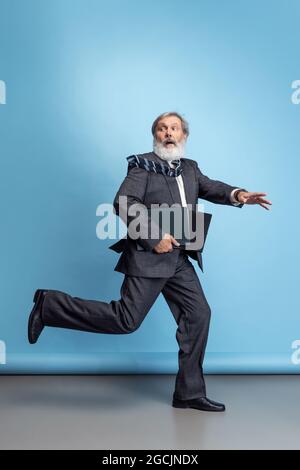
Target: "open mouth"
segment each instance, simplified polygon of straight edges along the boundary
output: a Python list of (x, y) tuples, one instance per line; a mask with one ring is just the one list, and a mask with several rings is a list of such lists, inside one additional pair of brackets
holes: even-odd
[(171, 145), (176, 145), (174, 141), (170, 140), (166, 140), (164, 143), (164, 145), (168, 145), (173, 144)]

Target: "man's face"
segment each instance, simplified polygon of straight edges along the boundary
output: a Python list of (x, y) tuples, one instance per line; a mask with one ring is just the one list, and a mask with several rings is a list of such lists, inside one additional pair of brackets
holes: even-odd
[(186, 140), (186, 136), (183, 131), (181, 121), (178, 117), (174, 116), (169, 116), (160, 120), (157, 124), (155, 132), (155, 137), (157, 141), (165, 148), (170, 150), (176, 147), (178, 143), (182, 142)]

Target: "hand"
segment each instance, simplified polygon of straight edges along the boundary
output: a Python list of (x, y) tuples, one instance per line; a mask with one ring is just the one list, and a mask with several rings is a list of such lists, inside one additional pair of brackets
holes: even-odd
[(270, 209), (266, 206), (268, 205), (272, 205), (272, 203), (266, 199), (265, 199), (261, 196), (266, 196), (266, 193), (256, 192), (251, 192), (241, 191), (238, 195), (238, 200), (240, 203), (247, 204), (258, 204), (264, 208), (268, 210)]
[(167, 233), (166, 232), (162, 240), (153, 248), (155, 252), (161, 254), (161, 253), (172, 252), (173, 250), (173, 245), (174, 243), (177, 247), (178, 246), (180, 245), (178, 241), (171, 235)]

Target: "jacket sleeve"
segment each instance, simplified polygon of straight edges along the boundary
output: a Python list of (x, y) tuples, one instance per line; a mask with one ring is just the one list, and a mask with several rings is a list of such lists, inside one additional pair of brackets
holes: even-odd
[[(130, 238), (137, 240), (140, 245), (147, 251), (151, 251), (154, 247), (163, 237), (163, 233), (158, 226), (153, 227), (153, 232), (156, 238), (150, 238), (148, 234), (151, 234), (150, 229), (151, 219), (146, 207), (143, 202), (147, 186), (148, 176), (148, 171), (138, 167), (134, 167), (128, 170), (127, 175), (123, 181), (114, 199), (113, 205), (115, 213), (126, 223)], [(135, 219), (135, 216), (139, 218), (140, 225), (139, 230), (139, 236), (133, 235), (134, 226), (130, 223)], [(126, 196), (126, 198), (120, 198), (120, 196)], [(140, 210), (136, 212), (139, 208)]]
[(205, 175), (201, 172), (196, 161), (194, 161), (197, 181), (198, 183), (198, 198), (201, 198), (213, 203), (220, 204), (228, 205), (241, 208), (244, 204), (242, 203), (237, 205), (232, 203), (231, 196), (230, 198), (231, 192), (235, 189), (242, 189), (246, 192), (246, 189), (240, 188), (237, 186), (232, 186), (226, 183), (216, 180), (211, 179)]

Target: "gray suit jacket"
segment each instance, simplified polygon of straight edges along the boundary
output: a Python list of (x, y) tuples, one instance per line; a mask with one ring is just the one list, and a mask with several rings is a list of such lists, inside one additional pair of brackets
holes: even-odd
[[(156, 239), (146, 239), (140, 238), (135, 240), (130, 237), (130, 233), (127, 232), (127, 236), (108, 248), (122, 254), (114, 270), (132, 276), (153, 277), (169, 277), (174, 274), (180, 249), (176, 249), (168, 253), (159, 254), (153, 251), (154, 246), (162, 239), (162, 234)], [(180, 194), (176, 178), (157, 173), (149, 172), (142, 168), (135, 167), (127, 170), (127, 175), (123, 181), (114, 199), (114, 211), (124, 221), (124, 212), (119, 203), (119, 195), (127, 196), (128, 209), (133, 203), (140, 203), (150, 208), (151, 204), (160, 204), (164, 203), (170, 206), (175, 203), (181, 204)], [(243, 203), (235, 206), (231, 203), (230, 194), (237, 186), (232, 186), (220, 181), (210, 179), (201, 172), (196, 161), (186, 158), (181, 158), (182, 166), (182, 174), (187, 203), (192, 205), (194, 211), (199, 198), (218, 204), (230, 205), (234, 207), (242, 207)], [(202, 256), (200, 251), (190, 251), (185, 252), (191, 257), (197, 261), (200, 268), (203, 272)], [(151, 160), (168, 164), (153, 152), (138, 155)], [(129, 216), (127, 222), (127, 228), (133, 217)]]

